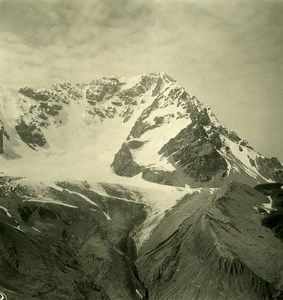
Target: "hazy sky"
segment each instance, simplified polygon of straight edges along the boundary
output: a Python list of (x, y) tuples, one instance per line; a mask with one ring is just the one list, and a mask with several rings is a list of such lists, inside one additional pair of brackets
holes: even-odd
[(0, 84), (17, 87), (29, 85), (34, 86), (42, 86), (58, 80), (65, 79), (75, 82), (88, 81), (106, 75), (132, 76), (148, 72), (166, 72), (184, 85), (189, 93), (195, 95), (204, 103), (211, 106), (219, 120), (245, 138), (260, 152), (268, 156), (277, 156), (283, 161), (283, 6), (283, 0), (107, 0), (0, 0)]

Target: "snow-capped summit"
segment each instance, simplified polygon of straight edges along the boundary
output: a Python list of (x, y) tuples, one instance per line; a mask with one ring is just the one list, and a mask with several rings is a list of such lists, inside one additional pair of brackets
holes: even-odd
[[(87, 83), (79, 84), (63, 81), (53, 85), (50, 89), (34, 89), (27, 87), (21, 88), (18, 92), (2, 88), (1, 95), (0, 119), (2, 124), (0, 149), (2, 153), (2, 171), (15, 176), (18, 171), (22, 175), (33, 173), (38, 176), (43, 168), (52, 176), (95, 176), (96, 170), (100, 169), (100, 176), (107, 178), (115, 176), (113, 170), (117, 175), (129, 177), (140, 176), (146, 180), (169, 185), (218, 186), (227, 181), (237, 180), (245, 182), (256, 183), (272, 180), (282, 180), (282, 166), (276, 158), (268, 159), (258, 153), (243, 139), (220, 123), (209, 107), (205, 107), (195, 96), (191, 95), (175, 80), (165, 73), (150, 73), (128, 78), (104, 77)], [(73, 175), (68, 168), (75, 162)]]

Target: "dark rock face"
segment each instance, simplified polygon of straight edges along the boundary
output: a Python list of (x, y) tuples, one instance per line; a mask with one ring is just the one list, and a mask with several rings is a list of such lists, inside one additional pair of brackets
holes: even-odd
[(240, 299), (265, 300), (275, 298), (282, 293), (281, 282), (277, 282), (278, 277), (283, 268), (277, 263), (283, 259), (283, 245), (260, 225), (263, 216), (254, 210), (253, 206), (265, 201), (265, 197), (248, 187), (237, 183), (232, 183), (212, 196), (207, 192), (197, 193), (186, 196), (169, 212), (165, 216), (154, 230), (150, 238), (144, 244), (139, 252), (137, 263), (139, 273), (148, 291), (149, 299), (167, 300), (208, 299)]
[[(20, 106), (22, 109), (22, 113), (20, 117), (20, 121), (15, 126), (18, 133), (21, 137), (23, 141), (33, 148), (37, 145), (42, 146), (47, 143), (41, 132), (40, 128), (46, 128), (52, 125), (60, 126), (65, 125), (63, 120), (60, 116), (60, 112), (63, 110), (64, 106), (69, 105), (71, 101), (79, 101), (82, 97), (82, 87), (77, 84), (72, 84), (69, 82), (63, 82), (53, 85), (51, 89), (39, 89), (35, 90), (30, 88), (22, 88), (18, 91), (20, 95), (19, 100)], [(29, 103), (28, 110), (27, 107), (27, 103)]]
[(69, 82), (61, 82), (56, 84), (55, 84), (50, 92), (52, 95), (51, 99), (52, 98), (56, 102), (62, 102), (68, 104), (72, 100), (78, 100), (82, 98), (82, 93), (81, 88), (83, 87), (79, 84), (73, 84)]
[(127, 145), (132, 149), (137, 149), (144, 145), (145, 142), (136, 140), (132, 140), (128, 142), (127, 141)]
[(133, 160), (129, 147), (126, 143), (123, 143), (122, 147), (121, 148), (115, 155), (114, 160), (112, 164), (113, 169), (116, 174), (122, 176), (130, 177), (134, 176), (138, 174), (142, 171), (142, 167), (140, 166), (135, 162)]
[(154, 170), (152, 170), (148, 168), (147, 168), (143, 170), (142, 174), (142, 178), (148, 181), (157, 183), (162, 184), (169, 185), (173, 185), (174, 181), (175, 173), (177, 172), (169, 172)]
[(88, 101), (90, 104), (94, 104), (96, 102), (101, 102), (104, 98), (108, 98), (112, 97), (115, 92), (117, 92), (121, 84), (120, 83), (116, 78), (105, 78), (105, 77), (100, 80), (92, 81), (86, 91), (86, 97)]
[(28, 145), (33, 148), (37, 146), (43, 146), (46, 144), (46, 140), (41, 131), (39, 127), (38, 129), (35, 124), (31, 123), (27, 125), (22, 117), (21, 119), (15, 127), (16, 130), (23, 142), (24, 142)]
[(25, 88), (21, 88), (19, 89), (19, 93), (27, 97), (31, 98), (35, 100), (42, 101), (47, 101), (50, 97), (49, 93), (46, 91), (42, 91), (38, 92), (33, 90), (33, 89), (26, 87)]
[(9, 135), (5, 129), (4, 124), (1, 119), (0, 122), (0, 154), (3, 154), (4, 152), (4, 137), (8, 140), (10, 140), (10, 136)]
[(82, 96), (81, 91), (80, 93), (79, 85), (73, 85), (69, 82), (64, 82), (56, 84), (49, 90), (34, 90), (32, 89), (27, 87), (19, 89), (19, 93), (24, 96), (35, 100), (40, 103), (59, 103), (59, 102), (68, 104), (70, 101), (70, 99), (76, 100), (81, 98)]
[(207, 126), (211, 124), (211, 122), (207, 112), (207, 110), (206, 108), (200, 111), (197, 111), (194, 109), (193, 108), (191, 113), (192, 123), (196, 124), (197, 123), (198, 125)]
[(278, 182), (274, 182), (276, 183), (268, 183), (260, 184), (255, 186), (254, 189), (263, 194), (269, 196), (275, 196), (282, 193), (282, 188), (283, 184)]
[(148, 107), (144, 110), (139, 118), (138, 118), (130, 132), (129, 136), (131, 136), (134, 138), (138, 138), (142, 136), (147, 130), (154, 129), (157, 125), (148, 124), (145, 120), (149, 115), (151, 111), (155, 109), (157, 107), (159, 98), (156, 98), (149, 107)]
[(153, 129), (161, 125), (159, 121), (158, 123), (158, 120), (154, 120), (155, 122), (155, 124), (150, 124), (146, 122), (146, 120), (151, 112), (157, 108), (160, 98), (161, 97), (157, 97), (152, 103), (151, 105), (144, 110), (139, 118), (138, 118), (130, 132), (129, 136), (133, 137), (134, 138), (138, 138), (142, 136), (146, 131)]
[(217, 152), (216, 147), (218, 147), (219, 140), (213, 139), (209, 139), (205, 131), (202, 127), (193, 123), (184, 129), (174, 138), (173, 138), (166, 144), (162, 147), (159, 153), (166, 157), (172, 157), (175, 163), (179, 165), (185, 173), (191, 177), (196, 181), (201, 182), (206, 182), (210, 180), (218, 174), (226, 172), (227, 164), (224, 158)]
[[(131, 117), (134, 111), (133, 106), (138, 106), (137, 98), (147, 92), (157, 80), (158, 76), (155, 74), (141, 76), (140, 81), (136, 83), (133, 87), (126, 89), (122, 89), (124, 84), (117, 79), (112, 77), (94, 81), (89, 84), (86, 89), (86, 98), (88, 102), (93, 108), (89, 111), (90, 114), (97, 115), (101, 120), (107, 118), (113, 118), (117, 113), (117, 107), (124, 107), (124, 109), (120, 112), (119, 116), (122, 117), (124, 123), (126, 123)], [(105, 108), (101, 108), (97, 107), (99, 103), (103, 101), (111, 98), (112, 97), (116, 100), (111, 102), (112, 106), (109, 106)]]
[(275, 237), (278, 237), (283, 243), (283, 209), (278, 210), (280, 211), (273, 211), (262, 220), (262, 225), (263, 225), (270, 229), (274, 232)]
[(270, 158), (262, 157), (258, 157), (257, 159), (257, 163), (259, 167), (259, 171), (264, 177), (269, 178), (275, 181), (283, 183), (283, 167), (277, 158), (273, 157), (269, 159)]
[(141, 78), (140, 82), (138, 83), (133, 87), (125, 90), (120, 93), (119, 92), (119, 97), (127, 104), (132, 102), (134, 98), (139, 96), (147, 91), (151, 88), (153, 84), (155, 84), (157, 80), (156, 75), (154, 76), (147, 75), (143, 75)]
[(262, 224), (273, 231), (274, 235), (283, 241), (283, 184), (278, 182), (276, 183), (271, 183), (261, 184), (254, 187), (254, 189), (265, 195), (270, 197), (272, 200), (272, 206), (273, 210), (262, 220)]
[[(40, 202), (35, 194), (27, 188), (17, 183), (17, 179), (12, 178), (1, 178), (0, 201), (0, 213), (0, 290), (4, 292), (9, 299), (105, 299), (141, 299), (136, 290), (146, 299), (146, 291), (139, 280), (134, 262), (136, 255), (131, 233), (145, 218), (144, 204), (124, 201), (110, 197), (101, 196), (88, 189), (87, 184), (78, 184), (62, 182), (56, 184), (66, 189), (60, 191), (47, 187), (43, 187), (43, 198)], [(87, 197), (95, 204), (85, 201), (83, 197)], [(9, 188), (9, 181), (13, 184), (13, 189)], [(30, 201), (24, 201), (28, 195)], [(49, 203), (44, 203), (45, 196)], [(50, 202), (51, 198), (55, 203)]]
[(148, 123), (143, 121), (139, 119), (135, 124), (130, 133), (130, 136), (134, 137), (132, 138), (137, 138), (142, 137), (140, 136), (146, 132), (146, 131), (151, 130), (161, 125), (156, 122), (155, 124), (148, 124)]
[(163, 84), (163, 81), (161, 77), (157, 80), (156, 85), (153, 91), (152, 92), (152, 96), (155, 96), (160, 92), (162, 84)]
[(54, 104), (50, 105), (46, 103), (42, 102), (40, 105), (41, 109), (46, 113), (49, 115), (54, 116), (60, 115), (59, 114), (60, 110), (64, 107), (62, 105)]

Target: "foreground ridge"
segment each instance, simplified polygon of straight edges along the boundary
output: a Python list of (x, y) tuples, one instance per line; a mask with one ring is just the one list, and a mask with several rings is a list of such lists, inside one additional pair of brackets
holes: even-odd
[[(272, 231), (260, 225), (264, 217), (257, 208), (268, 202), (268, 198), (248, 186), (234, 182), (219, 189), (204, 188), (198, 189), (184, 189), (181, 193), (175, 190), (175, 197), (180, 197), (176, 204), (159, 217), (160, 207), (157, 211), (147, 197), (148, 190), (138, 190), (125, 186), (103, 183), (92, 185), (85, 181), (31, 182), (26, 178), (1, 177), (0, 188), (0, 288), (10, 299), (129, 299), (171, 299), (175, 300), (190, 299), (282, 299), (282, 270), (283, 246), (282, 241), (274, 236)], [(158, 197), (160, 202), (165, 191), (151, 191), (152, 199)], [(168, 193), (172, 187), (165, 187)]]

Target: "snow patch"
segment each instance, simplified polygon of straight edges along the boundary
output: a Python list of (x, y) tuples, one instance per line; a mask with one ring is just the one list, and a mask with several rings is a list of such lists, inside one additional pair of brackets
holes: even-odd
[(267, 198), (268, 198), (270, 202), (268, 203), (263, 203), (263, 206), (267, 211), (268, 209), (268, 213), (269, 212), (274, 209), (272, 207), (273, 201), (271, 197), (272, 196), (267, 196)]
[(86, 201), (91, 204), (95, 206), (99, 206), (91, 200), (86, 196), (80, 193), (68, 190), (69, 189), (63, 189), (65, 190), (71, 194), (73, 194), (78, 195), (78, 196)]
[(137, 288), (136, 290), (135, 290), (137, 294), (140, 298), (141, 299), (143, 299), (143, 297)]
[(41, 231), (36, 228), (32, 226), (32, 230), (33, 229), (38, 232), (40, 233)]
[(0, 209), (3, 209), (8, 217), (12, 218), (12, 216), (9, 211), (9, 210), (2, 206), (0, 206)]
[(72, 205), (56, 200), (49, 198), (50, 199), (46, 198), (42, 199), (38, 198), (40, 199), (26, 199), (22, 201), (27, 202), (34, 202), (47, 203), (60, 205), (74, 208), (79, 208), (76, 206)]
[(110, 216), (108, 215), (110, 214), (108, 214), (103, 211), (103, 213), (107, 220), (110, 221), (112, 220)]

